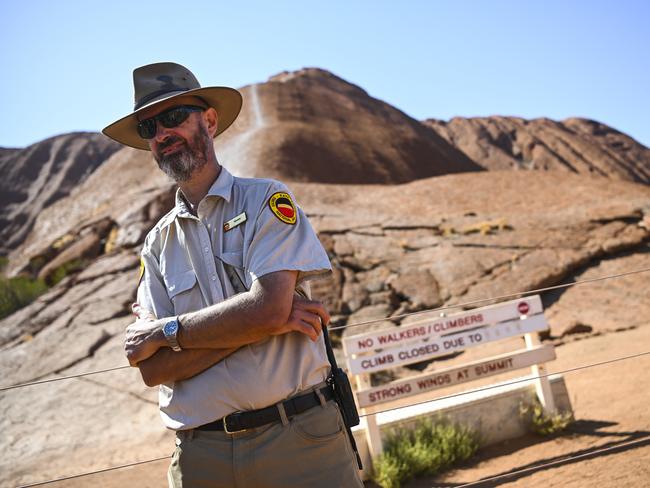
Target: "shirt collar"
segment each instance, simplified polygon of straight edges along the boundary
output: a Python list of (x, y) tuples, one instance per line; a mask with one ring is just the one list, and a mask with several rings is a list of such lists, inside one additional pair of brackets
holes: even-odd
[(227, 169), (222, 166), (220, 173), (218, 177), (212, 185), (208, 191), (207, 195), (212, 196), (218, 196), (229, 202), (231, 197), (231, 192), (234, 180), (233, 176)]
[[(220, 197), (229, 202), (231, 198), (232, 189), (234, 178), (232, 174), (227, 169), (222, 166), (219, 175), (210, 188), (206, 196), (211, 196)], [(175, 201), (175, 208), (177, 211), (177, 215), (185, 217), (186, 216), (192, 216), (187, 203), (179, 187), (176, 192)]]

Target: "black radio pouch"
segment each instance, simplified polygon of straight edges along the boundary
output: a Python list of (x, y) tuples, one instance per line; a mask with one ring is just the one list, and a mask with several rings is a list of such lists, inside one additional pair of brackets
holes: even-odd
[(354, 399), (352, 389), (347, 374), (342, 369), (338, 367), (329, 338), (329, 334), (325, 325), (323, 325), (323, 335), (328, 359), (331, 365), (331, 372), (326, 382), (332, 387), (334, 394), (334, 398), (340, 409), (348, 435), (353, 449), (355, 453), (359, 469), (363, 469), (361, 460), (351, 428), (359, 424), (360, 420)]

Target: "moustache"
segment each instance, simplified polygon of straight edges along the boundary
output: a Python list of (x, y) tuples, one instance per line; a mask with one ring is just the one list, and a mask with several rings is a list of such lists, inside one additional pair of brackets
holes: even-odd
[(173, 136), (168, 139), (164, 142), (158, 145), (159, 152), (164, 150), (168, 147), (179, 142), (183, 144), (184, 145), (186, 145), (186, 143), (183, 139), (179, 137)]

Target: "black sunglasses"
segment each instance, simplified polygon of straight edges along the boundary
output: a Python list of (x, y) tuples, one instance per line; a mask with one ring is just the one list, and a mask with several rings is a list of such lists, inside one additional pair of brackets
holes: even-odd
[(189, 116), (193, 112), (201, 112), (205, 110), (204, 108), (198, 106), (186, 105), (181, 105), (169, 109), (153, 117), (140, 121), (137, 126), (137, 130), (140, 137), (144, 139), (151, 139), (156, 136), (157, 128), (156, 120), (160, 122), (164, 128), (173, 128), (183, 123)]

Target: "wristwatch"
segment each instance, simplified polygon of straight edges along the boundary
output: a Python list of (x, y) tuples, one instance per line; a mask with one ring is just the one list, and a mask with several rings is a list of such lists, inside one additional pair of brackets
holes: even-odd
[(180, 326), (179, 318), (175, 316), (175, 318), (165, 323), (163, 327), (163, 331), (164, 335), (173, 351), (178, 352), (182, 350), (179, 344), (177, 339), (178, 333)]

